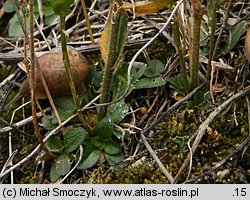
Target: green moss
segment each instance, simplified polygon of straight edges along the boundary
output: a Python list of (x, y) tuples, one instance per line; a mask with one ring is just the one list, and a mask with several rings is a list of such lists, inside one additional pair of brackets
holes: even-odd
[[(147, 52), (151, 60), (154, 59), (158, 59), (162, 61), (164, 63), (166, 63), (167, 59), (173, 55), (175, 51), (171, 44), (167, 44), (164, 42), (165, 38), (163, 39), (158, 39), (147, 48)], [(138, 49), (134, 49), (126, 51), (125, 52), (125, 59), (126, 61), (130, 61), (135, 54), (137, 53)], [(143, 53), (139, 55), (136, 61), (141, 62), (145, 62), (145, 58), (143, 54)]]
[(0, 82), (1, 82), (8, 76), (9, 72), (10, 71), (6, 68), (0, 68)]

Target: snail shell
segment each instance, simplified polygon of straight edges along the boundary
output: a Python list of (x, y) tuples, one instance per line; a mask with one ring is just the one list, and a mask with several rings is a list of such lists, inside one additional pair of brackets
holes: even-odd
[[(68, 82), (66, 72), (63, 61), (63, 55), (61, 51), (57, 48), (53, 50), (38, 57), (38, 62), (42, 71), (44, 77), (52, 97), (67, 95), (71, 94), (71, 90)], [(79, 53), (73, 48), (69, 47), (67, 51), (70, 62), (71, 71), (74, 84), (77, 90), (81, 89), (83, 82), (87, 75), (88, 71), (88, 63), (85, 57)], [(47, 96), (41, 80), (36, 70), (35, 71), (35, 90), (37, 99), (43, 99), (47, 98)], [(29, 82), (26, 78), (22, 83), (20, 87), (20, 94), (25, 97), (30, 97), (30, 91)]]

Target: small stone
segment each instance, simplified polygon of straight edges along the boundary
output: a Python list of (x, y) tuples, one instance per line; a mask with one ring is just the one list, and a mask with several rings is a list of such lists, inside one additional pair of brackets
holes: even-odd
[(217, 172), (217, 177), (221, 179), (225, 179), (229, 178), (230, 174), (230, 170), (229, 169), (225, 169)]
[(132, 167), (138, 167), (144, 163), (146, 159), (145, 155), (144, 157), (141, 158), (132, 164)]

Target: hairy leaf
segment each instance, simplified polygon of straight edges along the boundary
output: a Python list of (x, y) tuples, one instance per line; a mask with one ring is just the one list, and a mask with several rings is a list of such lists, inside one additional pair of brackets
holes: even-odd
[(92, 167), (96, 164), (99, 159), (101, 155), (101, 151), (98, 149), (94, 150), (91, 154), (90, 152), (89, 156), (81, 161), (77, 168), (81, 170), (84, 170)]

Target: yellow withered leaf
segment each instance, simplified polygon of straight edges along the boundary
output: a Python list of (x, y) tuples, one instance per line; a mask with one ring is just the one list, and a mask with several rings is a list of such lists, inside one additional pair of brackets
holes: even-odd
[(108, 58), (108, 52), (110, 41), (110, 35), (111, 29), (110, 31), (111, 27), (110, 22), (108, 19), (105, 27), (101, 35), (99, 43), (101, 51), (101, 55), (104, 62), (106, 63)]
[[(101, 36), (99, 43), (101, 51), (102, 58), (106, 64), (108, 62), (107, 61), (111, 55), (108, 54), (112, 54), (118, 57), (122, 54), (127, 34), (127, 30), (128, 16), (126, 12), (122, 13), (117, 12), (116, 19), (118, 20), (115, 22), (111, 21), (111, 16), (116, 14), (110, 10), (106, 24)], [(114, 26), (115, 28), (116, 33), (114, 33)], [(115, 48), (113, 45), (115, 44)], [(112, 45), (113, 47), (111, 48)]]
[(136, 15), (140, 15), (144, 14), (153, 13), (159, 11), (159, 10), (164, 8), (168, 6), (169, 4), (173, 3), (174, 0), (143, 0), (141, 1), (136, 1), (133, 3), (127, 2), (126, 1), (122, 7), (125, 9), (123, 10), (130, 10), (132, 13), (134, 10), (135, 14)]

